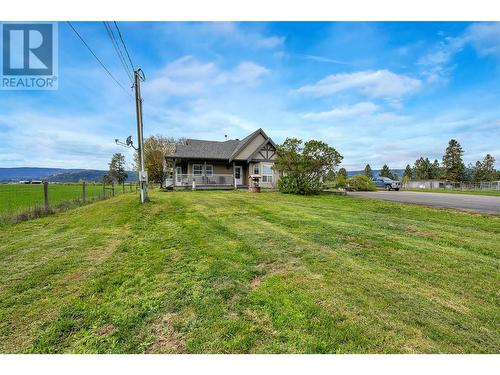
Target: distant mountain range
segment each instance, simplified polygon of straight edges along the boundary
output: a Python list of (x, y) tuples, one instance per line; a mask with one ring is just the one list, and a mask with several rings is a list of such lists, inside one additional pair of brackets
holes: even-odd
[[(402, 177), (404, 172), (404, 169), (390, 169), (390, 171), (400, 177)], [(357, 171), (348, 171), (348, 177), (359, 174), (363, 174), (364, 172), (364, 170), (359, 170)], [(381, 170), (372, 170), (374, 178), (375, 177), (377, 177), (379, 175), (380, 171)]]
[[(51, 182), (77, 182), (81, 180), (99, 182), (108, 171), (101, 170), (79, 169), (46, 168), (40, 167), (19, 167), (17, 168), (0, 168), (0, 182), (8, 182), (26, 180), (39, 180)], [(133, 171), (127, 171), (128, 177), (127, 182), (132, 182), (137, 181), (137, 174)]]

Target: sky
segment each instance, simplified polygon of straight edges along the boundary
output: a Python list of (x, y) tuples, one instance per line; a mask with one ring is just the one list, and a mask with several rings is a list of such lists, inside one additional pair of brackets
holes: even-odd
[[(465, 163), (481, 160), (487, 152), (498, 159), (496, 166), (500, 168), (500, 23), (432, 22), (401, 22), (361, 23), (357, 22), (179, 23), (119, 22), (120, 28), (134, 64), (144, 71), (147, 80), (142, 84), (144, 127), (145, 135), (160, 134), (165, 136), (215, 140), (242, 138), (260, 127), (278, 144), (288, 137), (321, 140), (336, 148), (344, 157), (342, 166), (350, 170), (362, 169), (368, 163), (376, 170), (386, 163), (391, 168), (403, 168), (421, 156), (440, 160), (449, 140), (454, 137), (462, 144)], [(40, 166), (47, 167), (106, 169), (113, 152), (123, 152), (131, 165), (132, 150), (117, 146), (114, 138), (136, 137), (135, 106), (129, 81), (102, 22), (73, 23), (96, 54), (127, 90), (120, 88), (106, 73), (65, 22), (58, 26), (59, 72), (58, 91), (0, 91), (0, 167)]]

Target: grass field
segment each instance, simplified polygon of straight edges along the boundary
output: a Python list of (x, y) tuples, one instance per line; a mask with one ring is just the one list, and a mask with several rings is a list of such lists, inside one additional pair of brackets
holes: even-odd
[(436, 193), (459, 194), (475, 195), (496, 196), (500, 196), (500, 191), (477, 190), (463, 190), (441, 189), (401, 189), (404, 191), (430, 192)]
[(292, 196), (275, 193), (252, 194), (235, 191), (151, 193), (152, 202), (141, 207), (135, 194), (126, 194), (54, 215), (5, 227), (0, 232), (0, 352), (62, 353), (377, 353), (496, 353), (500, 351), (499, 267), (500, 218), (343, 196), (324, 195), (311, 197)]
[[(0, 184), (0, 215), (7, 215), (22, 212), (33, 208), (36, 206), (44, 206), (44, 188), (42, 184)], [(81, 183), (70, 183), (66, 184), (48, 184), (49, 205), (54, 206), (60, 203), (77, 199), (82, 199), (83, 194)], [(102, 184), (98, 184), (86, 183), (86, 196), (89, 200), (94, 197), (103, 196), (103, 191)], [(122, 187), (116, 186), (116, 192), (122, 192)], [(108, 190), (105, 194), (110, 195), (112, 191)], [(129, 185), (125, 188), (129, 191)]]

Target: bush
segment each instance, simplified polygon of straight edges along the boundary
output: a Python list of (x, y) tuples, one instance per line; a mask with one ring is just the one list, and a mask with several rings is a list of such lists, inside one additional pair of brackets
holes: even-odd
[(347, 180), (347, 182), (349, 189), (357, 191), (372, 191), (376, 190), (376, 187), (370, 178), (363, 174), (364, 175), (357, 175), (353, 176)]
[(317, 179), (300, 179), (296, 177), (292, 176), (282, 176), (278, 181), (278, 187), (279, 191), (283, 193), (294, 194), (309, 195), (314, 194), (319, 194), (321, 190), (322, 186), (321, 182)]

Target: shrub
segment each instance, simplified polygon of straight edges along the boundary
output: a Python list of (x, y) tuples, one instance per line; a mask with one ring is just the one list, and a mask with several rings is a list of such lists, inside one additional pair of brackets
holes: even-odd
[(363, 174), (364, 175), (357, 175), (353, 176), (347, 180), (348, 187), (352, 190), (359, 191), (372, 191), (376, 190), (376, 187), (370, 178)]
[(322, 186), (321, 182), (317, 179), (301, 179), (295, 176), (282, 176), (278, 181), (278, 188), (280, 192), (290, 194), (299, 194), (303, 195), (318, 194), (320, 193)]

